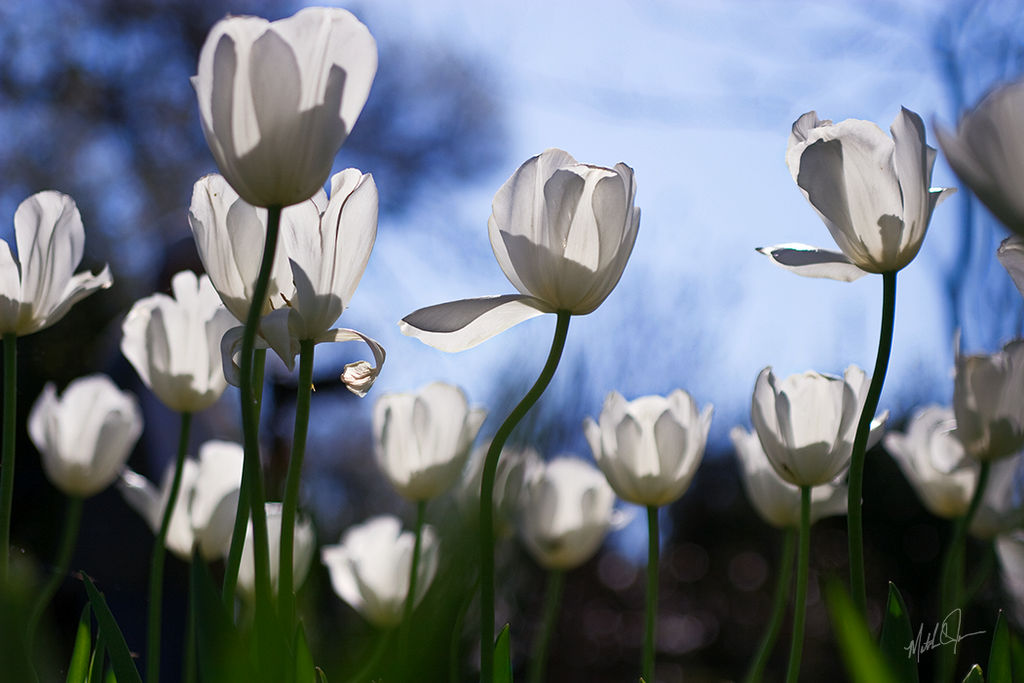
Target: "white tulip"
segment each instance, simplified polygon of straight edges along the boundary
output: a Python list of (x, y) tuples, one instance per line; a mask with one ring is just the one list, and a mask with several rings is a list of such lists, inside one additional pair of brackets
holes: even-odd
[(559, 149), (550, 149), (524, 163), (496, 194), (488, 227), (491, 246), (501, 268), (520, 294), (467, 299), (423, 308), (405, 317), (400, 323), (401, 331), (443, 351), (460, 351), (476, 345), (518, 323), (541, 314), (565, 311), (578, 316), (593, 312), (611, 292), (619, 280), (633, 248), (639, 226), (640, 210), (634, 207), (635, 183), (632, 169), (621, 162), (612, 169), (578, 163), (571, 155)]
[(956, 435), (964, 445), (968, 455), (980, 461), (989, 461), (1015, 454), (1024, 444), (1024, 339), (1008, 343), (1000, 352), (967, 356), (957, 354), (953, 404), (957, 425)]
[(582, 564), (597, 552), (613, 523), (613, 509), (615, 494), (599, 470), (580, 459), (571, 457), (557, 457), (537, 469), (534, 476), (528, 483), (522, 499), (520, 534), (526, 548), (538, 563), (546, 569), (570, 570)]
[(909, 482), (930, 512), (939, 517), (950, 519), (965, 515), (977, 483), (979, 471), (978, 463), (966, 456), (962, 445), (955, 435), (956, 423), (952, 409), (933, 405), (915, 411), (908, 423), (906, 434), (890, 433), (885, 436), (884, 446), (897, 462)]
[(6, 240), (0, 240), (0, 336), (11, 334), (23, 336), (42, 330), (59, 321), (75, 303), (94, 292), (112, 286), (112, 277), (107, 266), (97, 276), (86, 272), (74, 274), (74, 269), (81, 263), (84, 247), (84, 229), (77, 206), (71, 197), (54, 191), (44, 191), (30, 196), (19, 205), (13, 218), (18, 256), (16, 261)]
[(1024, 454), (1018, 454), (1011, 457), (1003, 458), (992, 463), (988, 480), (978, 508), (970, 523), (969, 532), (978, 539), (989, 540), (1024, 526)]
[[(493, 518), (496, 536), (507, 537), (514, 535), (521, 498), (528, 482), (532, 479), (537, 468), (542, 465), (541, 458), (535, 449), (528, 447), (517, 448), (505, 445), (497, 464), (492, 498), (494, 511)], [(487, 452), (490, 446), (490, 441), (478, 445), (471, 453), (462, 482), (459, 500), (473, 515), (478, 515), (484, 465)]]
[(65, 494), (84, 498), (100, 492), (116, 480), (142, 432), (142, 415), (133, 394), (121, 391), (106, 375), (92, 375), (73, 380), (59, 398), (52, 383), (48, 383), (30, 411), (28, 422), (29, 435), (42, 456), (43, 469), (50, 481)]
[(965, 113), (960, 121), (955, 135), (938, 126), (936, 132), (940, 145), (955, 173), (1004, 225), (1018, 234), (1024, 234), (1024, 197), (1020, 196), (1024, 183), (1024, 81), (1017, 81), (996, 88), (983, 98), (974, 109)]
[(902, 107), (891, 127), (891, 139), (873, 122), (849, 119), (837, 123), (819, 119), (814, 111), (802, 115), (792, 126), (786, 158), (793, 179), (825, 224), (842, 253), (796, 244), (785, 244), (758, 249), (777, 264), (801, 275), (851, 281), (867, 273), (895, 272), (906, 266), (918, 253), (935, 207), (955, 189), (929, 187), (937, 150), (925, 144), (925, 126), (917, 114)]
[(627, 402), (619, 392), (612, 391), (605, 399), (598, 423), (588, 417), (584, 422), (584, 431), (597, 463), (618, 496), (629, 502), (646, 506), (662, 506), (677, 500), (687, 490), (702, 459), (712, 415), (712, 406), (708, 405), (701, 412), (688, 392), (676, 389), (668, 397), (646, 396)]
[[(792, 375), (780, 382), (769, 367), (762, 370), (757, 379), (752, 399), (751, 418), (766, 455), (780, 477), (797, 486), (818, 486), (831, 482), (848, 467), (858, 421), (865, 401), (870, 380), (860, 368), (851, 365), (841, 378), (809, 371), (798, 375)], [(872, 420), (868, 448), (879, 439), (887, 413)]]
[(462, 390), (452, 385), (436, 382), (428, 385), (416, 393), (388, 394), (381, 396), (374, 405), (373, 420), (376, 460), (391, 483), (402, 496), (411, 501), (425, 501), (439, 496), (455, 483), (463, 469), (477, 434), (486, 416), (483, 409), (471, 409)]
[[(396, 626), (402, 621), (408, 593), (415, 536), (411, 531), (401, 532), (401, 522), (394, 516), (379, 516), (346, 530), (339, 545), (324, 546), (321, 550), (321, 560), (328, 570), (332, 586), (337, 595), (375, 626), (384, 629)], [(421, 540), (421, 552), (417, 569), (415, 604), (419, 604), (429, 588), (436, 574), (439, 560), (439, 543), (432, 527), (423, 526)]]
[(207, 276), (198, 277), (190, 271), (181, 271), (171, 279), (174, 298), (158, 293), (137, 301), (130, 310), (122, 325), (121, 350), (145, 383), (165, 405), (175, 411), (193, 413), (207, 408), (220, 397), (227, 385), (222, 370), (220, 346), (223, 335), (235, 322), (233, 316), (222, 305)]
[[(767, 458), (756, 433), (747, 432), (744, 428), (737, 426), (730, 431), (730, 437), (734, 445), (741, 468), (743, 486), (749, 500), (760, 516), (768, 523), (779, 528), (798, 528), (800, 523), (801, 489), (782, 479)], [(848, 492), (841, 476), (834, 481), (811, 488), (811, 524), (824, 517), (846, 514)]]
[[(296, 515), (294, 531), (293, 562), (293, 584), (295, 591), (301, 586), (309, 572), (315, 547), (315, 538), (311, 521), (300, 515)], [(265, 504), (269, 549), (269, 566), (271, 589), (276, 596), (278, 589), (280, 558), (280, 538), (282, 523), (282, 503), (269, 502)], [(253, 526), (250, 518), (243, 547), (238, 576), (238, 588), (243, 596), (250, 597), (254, 595), (255, 575), (253, 545)]]
[(242, 198), (256, 207), (284, 207), (309, 199), (324, 185), (338, 150), (349, 134), (367, 98), (377, 67), (376, 43), (365, 26), (346, 10), (335, 8), (306, 8), (290, 17), (273, 22), (251, 16), (229, 16), (213, 26), (200, 52), (197, 75), (192, 79), (198, 97), (200, 118), (206, 140), (222, 174)]
[[(330, 200), (323, 192), (283, 212), (280, 249), (290, 265), (290, 293), (282, 305), (264, 316), (260, 323), (260, 345), (269, 345), (290, 370), (294, 369), (295, 357), (299, 354), (301, 341), (310, 340), (315, 343), (361, 341), (368, 345), (374, 357), (375, 366), (361, 360), (347, 365), (340, 379), (354, 393), (364, 397), (379, 373), (385, 358), (385, 351), (379, 343), (356, 330), (332, 327), (347, 307), (364, 272), (376, 237), (378, 209), (378, 192), (372, 176), (350, 168), (333, 176)], [(232, 385), (237, 383), (238, 370), (235, 360), (240, 350), (243, 327), (235, 327), (223, 339), (225, 373)]]
[[(239, 444), (221, 441), (209, 441), (200, 446), (198, 462), (190, 458), (183, 462), (181, 483), (165, 542), (168, 549), (186, 562), (191, 559), (193, 545), (197, 544), (204, 560), (211, 561), (227, 554), (230, 545), (241, 482), (243, 459), (243, 449)], [(155, 533), (159, 531), (170, 494), (174, 471), (174, 463), (170, 463), (166, 469), (158, 490), (146, 478), (130, 470), (122, 472), (119, 488), (127, 503), (140, 514)]]

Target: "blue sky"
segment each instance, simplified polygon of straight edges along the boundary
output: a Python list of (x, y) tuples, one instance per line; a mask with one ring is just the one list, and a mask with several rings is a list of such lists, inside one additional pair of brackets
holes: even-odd
[[(635, 168), (643, 217), (634, 253), (618, 288), (594, 314), (572, 320), (564, 364), (551, 391), (567, 391), (573, 363), (583, 362), (589, 381), (580, 397), (582, 414), (596, 414), (607, 391), (617, 389), (629, 398), (681, 387), (717, 407), (711, 437), (721, 442), (733, 424), (748, 421), (749, 393), (759, 369), (771, 364), (781, 376), (809, 369), (837, 373), (853, 362), (870, 371), (875, 359), (882, 279), (871, 275), (851, 284), (801, 278), (772, 266), (754, 247), (793, 241), (835, 248), (827, 231), (793, 183), (783, 159), (790, 125), (799, 115), (814, 108), (822, 118), (875, 120), (886, 132), (901, 104), (919, 113), (929, 125), (928, 142), (934, 146), (933, 120), (954, 124), (930, 41), (936, 19), (947, 5), (918, 3), (852, 3), (845, 7), (797, 2), (588, 3), (584, 13), (578, 3), (444, 1), (413, 3), (384, 0), (357, 11), (375, 34), (394, 40), (421, 35), (448, 42), (491, 65), (499, 100), (510, 123), (509, 157), (494, 174), (464, 188), (428, 196), (405, 217), (416, 229), (381, 224), (375, 253), (348, 313), (348, 323), (377, 336), (389, 350), (387, 365), (374, 391), (405, 391), (437, 378), (461, 384), (475, 402), (491, 404), (497, 374), (512, 371), (530, 378), (543, 363), (554, 322), (551, 316), (531, 320), (469, 351), (449, 356), (401, 336), (389, 323), (420, 307), (453, 299), (514, 291), (493, 259), (485, 230), (493, 194), (522, 161), (550, 146), (562, 147), (584, 162), (610, 165), (622, 160)], [(963, 192), (938, 208), (920, 256), (900, 274), (894, 350), (881, 406), (903, 412), (922, 400), (949, 401), (953, 345), (939, 277), (954, 261)], [(932, 179), (935, 186), (958, 185), (941, 156)]]

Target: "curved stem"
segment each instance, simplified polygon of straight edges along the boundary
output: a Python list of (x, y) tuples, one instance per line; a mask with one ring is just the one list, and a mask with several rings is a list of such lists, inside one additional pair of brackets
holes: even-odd
[(658, 507), (650, 505), (647, 507), (648, 527), (648, 549), (645, 633), (642, 664), (642, 675), (645, 681), (653, 683), (654, 679), (655, 653), (657, 614), (658, 594), (659, 558)]
[(799, 553), (798, 558), (796, 591), (794, 609), (792, 638), (786, 679), (787, 683), (794, 683), (798, 680), (801, 662), (806, 614), (806, 604), (808, 577), (809, 571), (811, 486), (801, 486), (801, 517), (799, 537)]
[(894, 327), (896, 288), (896, 272), (883, 273), (883, 297), (881, 327), (876, 360), (864, 406), (858, 424), (853, 446), (848, 476), (848, 534), (851, 594), (855, 606), (863, 617), (866, 613), (866, 589), (863, 552), (862, 493), (864, 463), (871, 423), (876, 412), (889, 361)]
[[(964, 596), (964, 567), (966, 535), (983, 497), (990, 473), (991, 462), (985, 461), (981, 463), (978, 480), (966, 514), (955, 521), (952, 535), (943, 558), (941, 573), (939, 600), (943, 616), (956, 609), (966, 607), (962, 603)], [(936, 668), (937, 680), (950, 680), (955, 666), (955, 655), (954, 648), (941, 648)]]
[(148, 617), (147, 674), (146, 678), (149, 683), (154, 683), (159, 680), (160, 660), (162, 596), (164, 562), (166, 551), (165, 542), (181, 485), (182, 472), (188, 444), (191, 425), (191, 413), (185, 412), (181, 414), (181, 423), (178, 448), (170, 491), (162, 516), (161, 525), (154, 543), (150, 571)]
[[(249, 496), (248, 471), (243, 467), (235, 518), (229, 551), (225, 566), (225, 572), (222, 587), (223, 600), (228, 613), (232, 615), (237, 580), (248, 520), (250, 507)], [(256, 349), (254, 353), (254, 387), (256, 394), (256, 412), (258, 425), (262, 399), (263, 381), (267, 349)]]
[(565, 575), (565, 571), (556, 569), (548, 572), (542, 628), (538, 639), (534, 645), (528, 676), (528, 683), (540, 683), (545, 679), (550, 642), (556, 628), (560, 611)]
[(17, 369), (16, 365), (17, 337), (14, 333), (5, 333), (3, 337), (3, 366), (4, 370), (2, 455), (0, 453), (0, 588), (6, 584), (9, 564), (10, 546), (10, 526), (12, 502), (13, 498), (16, 436), (16, 418), (17, 406), (16, 401)]
[(280, 225), (281, 207), (268, 207), (267, 230), (260, 270), (253, 290), (252, 301), (243, 332), (239, 383), (243, 429), (244, 465), (245, 476), (252, 520), (256, 606), (256, 620), (259, 625), (261, 611), (269, 612), (273, 610), (269, 568), (269, 547), (258, 434), (259, 418), (253, 380), (255, 339), (264, 300), (266, 299)]
[(744, 680), (748, 683), (756, 683), (762, 680), (764, 671), (778, 637), (785, 614), (785, 609), (789, 599), (798, 530), (791, 527), (785, 530), (772, 606), (772, 611), (767, 628), (756, 655)]
[(422, 548), (422, 534), (425, 517), (426, 501), (417, 501), (416, 506), (415, 538), (406, 598), (403, 613), (403, 617), (400, 628), (399, 643), (399, 651), (405, 654), (409, 662), (409, 631), (411, 627), (411, 620), (415, 604), (418, 570)]
[(566, 338), (571, 315), (568, 311), (558, 311), (552, 345), (546, 362), (536, 382), (498, 429), (491, 443), (486, 456), (482, 476), (480, 503), (481, 580), (481, 621), (480, 625), (481, 683), (493, 682), (494, 614), (494, 561), (493, 490), (498, 460), (503, 447), (512, 431), (539, 398), (551, 380), (560, 359)]
[(293, 585), (293, 557), (295, 520), (297, 512), (301, 474), (307, 437), (311, 398), (314, 351), (314, 340), (301, 340), (300, 345), (299, 373), (291, 458), (288, 467), (282, 513), (280, 540), (279, 579), (279, 609), (281, 618), (290, 628), (294, 626), (295, 618), (294, 612), (295, 600)]
[(31, 657), (33, 650), (34, 637), (42, 616), (56, 592), (67, 576), (73, 551), (77, 541), (83, 509), (84, 499), (79, 496), (69, 496), (66, 507), (65, 518), (54, 570), (43, 588), (34, 604), (28, 620), (27, 633), (27, 651)]

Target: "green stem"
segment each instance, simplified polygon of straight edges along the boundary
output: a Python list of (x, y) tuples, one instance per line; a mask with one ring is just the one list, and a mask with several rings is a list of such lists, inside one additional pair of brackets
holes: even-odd
[[(225, 566), (225, 573), (223, 582), (222, 593), (225, 606), (229, 614), (233, 613), (233, 609), (237, 579), (249, 516), (250, 504), (249, 497), (248, 470), (243, 468), (233, 530), (229, 552)], [(254, 388), (256, 392), (256, 412), (258, 425), (261, 406), (267, 349), (256, 349), (254, 355)]]
[(658, 593), (659, 561), (658, 506), (647, 505), (648, 529), (648, 548), (647, 581), (645, 632), (642, 663), (642, 675), (645, 681), (653, 683), (654, 679)]
[[(186, 611), (186, 627), (182, 675), (181, 680), (185, 683), (196, 683), (197, 677), (197, 658), (196, 619), (197, 607), (195, 594), (196, 590), (195, 581), (189, 580), (189, 594)], [(194, 548), (191, 562), (203, 562), (202, 557)]]
[(871, 423), (876, 412), (890, 357), (894, 325), (896, 293), (896, 272), (883, 273), (883, 297), (881, 327), (875, 365), (864, 406), (857, 426), (850, 463), (848, 482), (848, 534), (851, 594), (855, 606), (863, 617), (866, 613), (866, 588), (863, 551), (862, 495), (864, 463)]
[(295, 599), (293, 585), (294, 530), (298, 503), (301, 474), (307, 437), (311, 398), (314, 351), (314, 340), (301, 340), (300, 345), (300, 358), (296, 408), (291, 456), (288, 467), (283, 505), (280, 538), (279, 579), (279, 610), (282, 621), (293, 631), (295, 621)]
[(159, 680), (160, 660), (162, 596), (164, 562), (166, 551), (165, 542), (181, 485), (182, 472), (188, 444), (191, 425), (191, 413), (185, 412), (181, 414), (181, 423), (177, 455), (169, 496), (163, 511), (161, 525), (154, 543), (151, 562), (149, 588), (148, 623), (148, 635), (146, 677), (148, 683), (154, 683)]
[(405, 655), (407, 662), (409, 661), (409, 634), (411, 626), (412, 615), (414, 610), (417, 585), (418, 570), (422, 548), (422, 535), (425, 517), (426, 500), (416, 501), (415, 539), (408, 583), (408, 589), (405, 602), (399, 636), (399, 651)]
[(972, 603), (977, 594), (989, 579), (995, 566), (997, 556), (994, 539), (987, 542), (980, 560), (970, 578), (966, 583), (963, 595), (963, 604), (968, 605)]
[[(950, 541), (943, 558), (940, 582), (940, 604), (943, 617), (956, 609), (966, 607), (962, 603), (964, 596), (963, 590), (966, 535), (983, 497), (990, 473), (991, 463), (983, 460), (980, 467), (978, 481), (965, 515), (956, 519)], [(955, 653), (952, 648), (941, 648), (936, 669), (937, 679), (943, 681), (950, 680), (955, 664)]]
[(528, 683), (541, 683), (545, 678), (550, 643), (556, 628), (560, 611), (565, 575), (565, 571), (556, 569), (548, 572), (542, 627), (538, 640), (534, 644), (528, 676)]
[(366, 683), (366, 681), (374, 681), (383, 680), (382, 678), (370, 676), (377, 668), (394, 634), (393, 629), (380, 634), (368, 659), (367, 658), (357, 674), (350, 679), (351, 683)]
[(263, 304), (267, 296), (271, 270), (276, 249), (280, 223), (281, 207), (268, 207), (267, 230), (260, 270), (254, 286), (251, 305), (245, 323), (242, 341), (239, 382), (243, 430), (244, 468), (253, 529), (253, 543), (257, 626), (261, 621), (261, 612), (271, 616), (273, 605), (269, 568), (269, 545), (258, 437), (259, 418), (253, 379), (255, 340)]
[(17, 370), (16, 364), (17, 344), (17, 336), (13, 333), (5, 333), (3, 337), (3, 364), (4, 370), (2, 454), (0, 454), (0, 587), (6, 586), (9, 563), (10, 547), (10, 526), (14, 484), (16, 433), (16, 417), (17, 407), (16, 400)]
[(493, 490), (499, 456), (511, 432), (540, 397), (552, 378), (563, 350), (571, 315), (568, 311), (559, 311), (552, 345), (545, 365), (535, 383), (496, 432), (486, 455), (482, 477), (480, 502), (481, 584), (481, 621), (480, 625), (481, 683), (493, 682), (494, 612), (494, 540), (493, 517)]
[(798, 531), (791, 527), (784, 530), (783, 546), (779, 564), (772, 606), (772, 611), (768, 626), (749, 670), (744, 680), (748, 683), (757, 683), (762, 680), (764, 671), (778, 637), (785, 614), (785, 609), (789, 599)]
[(29, 617), (27, 629), (27, 651), (31, 657), (35, 634), (42, 616), (56, 592), (67, 576), (73, 551), (77, 541), (82, 514), (84, 499), (79, 496), (70, 496), (67, 502), (63, 527), (54, 571), (40, 593), (33, 607)]
[(809, 569), (811, 486), (801, 486), (801, 518), (800, 525), (796, 591), (794, 609), (792, 638), (786, 679), (787, 683), (796, 683), (799, 677), (805, 628), (807, 590)]
[(470, 588), (465, 594), (460, 603), (449, 646), (449, 683), (458, 683), (461, 679), (460, 671), (461, 667), (460, 656), (460, 648), (465, 619), (479, 585), (479, 577), (477, 577)]

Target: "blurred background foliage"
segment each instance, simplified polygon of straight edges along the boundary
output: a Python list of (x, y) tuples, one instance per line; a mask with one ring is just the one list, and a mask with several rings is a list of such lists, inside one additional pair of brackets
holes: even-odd
[[(294, 13), (297, 4), (280, 0), (50, 0), (45, 6), (26, 0), (0, 4), (0, 238), (13, 238), (10, 218), (20, 200), (40, 189), (55, 188), (75, 196), (87, 227), (85, 267), (95, 270), (109, 261), (117, 285), (78, 304), (61, 324), (19, 343), (19, 414), (23, 419), (47, 380), (62, 386), (77, 376), (101, 370), (138, 394), (145, 408), (146, 431), (130, 466), (158, 480), (175, 440), (176, 419), (147, 394), (119, 353), (120, 320), (134, 299), (166, 289), (174, 271), (200, 267), (185, 217), (193, 181), (214, 168), (201, 133), (190, 83), (198, 51), (211, 25), (229, 11), (278, 18)], [(380, 65), (369, 101), (337, 163), (373, 172), (381, 189), (382, 222), (408, 231), (435, 220), (421, 212), (445, 207), (445, 195), (485, 175), (505, 176), (522, 160), (509, 154), (511, 123), (500, 104), (506, 93), (500, 68), (428, 34), (400, 40), (370, 23), (380, 46)], [(660, 681), (710, 681), (741, 676), (768, 617), (781, 534), (760, 521), (744, 498), (731, 449), (720, 439), (713, 441), (689, 494), (665, 513), (659, 641)], [(568, 578), (549, 679), (564, 681), (621, 681), (635, 678), (642, 636), (643, 578), (629, 539), (617, 541)], [(411, 509), (390, 490), (373, 463), (368, 413), (336, 381), (340, 363), (319, 363), (309, 441), (315, 475), (305, 480), (305, 508), (313, 515), (321, 544), (334, 542), (348, 526), (375, 513), (396, 512), (411, 521)], [(865, 504), (870, 615), (877, 627), (889, 579), (900, 586), (912, 615), (934, 615), (937, 566), (950, 526), (926, 514), (889, 457), (878, 448), (868, 455)], [(450, 671), (467, 681), (475, 661), (472, 594), (476, 547), (473, 514), (452, 495), (430, 505), (428, 515), (443, 537), (442, 570), (414, 622), (414, 653), (386, 658), (385, 680), (448, 680)], [(948, 100), (940, 116), (951, 123), (992, 85), (1024, 71), (1024, 9), (1019, 2), (943, 2), (914, 37), (941, 75)], [(992, 259), (1002, 229), (961, 190), (953, 256), (936, 274), (943, 282), (949, 333), (962, 328), (967, 346), (991, 349), (1021, 329), (1021, 299)], [(95, 576), (135, 650), (143, 650), (145, 582), (152, 534), (112, 490), (88, 501), (74, 564)], [(380, 637), (334, 595), (317, 560), (300, 597), (315, 655), (332, 680), (345, 680)], [(21, 431), (12, 536), (27, 562), (44, 575), (53, 554), (64, 502), (44, 478), (27, 435)], [(567, 450), (584, 453), (577, 417), (588, 412), (578, 393), (596, 373), (583, 359), (565, 358), (558, 382), (513, 437), (551, 455)], [(805, 680), (835, 679), (836, 654), (818, 586), (827, 575), (845, 576), (845, 521), (837, 517), (814, 527)], [(513, 622), (513, 652), (523, 662), (541, 614), (543, 575), (513, 541), (500, 549), (498, 617)], [(263, 432), (272, 492), (279, 491), (289, 448), (295, 379), (279, 371), (269, 373)], [(85, 595), (77, 581), (67, 581), (51, 612), (54, 662), (64, 662)], [(209, 438), (238, 438), (237, 396), (231, 392), (197, 424), (193, 443)], [(504, 369), (488, 409), (499, 420), (529, 385), (533, 368)], [(182, 624), (188, 567), (169, 558), (165, 613), (169, 624)], [(988, 631), (1005, 599), (994, 573), (964, 623)], [(865, 27), (900, 23), (921, 8), (913, 3), (864, 3), (857, 9)], [(715, 353), (712, 343), (690, 339), (685, 367), (663, 369), (678, 383)], [(963, 642), (961, 662), (981, 660), (987, 641), (974, 639)], [(852, 39), (839, 47), (853, 60), (873, 49), (873, 41)], [(167, 627), (165, 653), (178, 652), (181, 628)], [(786, 649), (779, 645), (769, 678), (780, 678)], [(173, 656), (164, 658), (167, 681), (180, 674)], [(825, 53), (837, 49), (824, 34), (815, 48)], [(895, 414), (889, 425), (899, 428), (907, 415)], [(401, 667), (416, 661), (415, 676)], [(981, 563), (986, 550), (973, 547)]]

